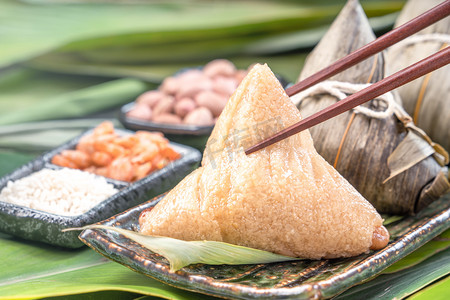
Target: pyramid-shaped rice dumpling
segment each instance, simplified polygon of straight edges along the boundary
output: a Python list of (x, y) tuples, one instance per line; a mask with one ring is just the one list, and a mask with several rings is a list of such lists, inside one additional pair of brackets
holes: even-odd
[[(247, 156), (243, 149), (300, 120), (300, 113), (286, 94), (271, 70), (265, 65), (255, 65), (229, 101), (219, 118), (206, 146), (202, 166), (190, 174), (172, 190), (151, 210), (142, 212), (139, 220), (141, 232), (145, 234), (165, 236), (186, 240), (216, 240), (296, 257), (316, 259), (353, 256), (368, 251), (370, 247), (377, 248), (386, 246), (388, 234), (382, 225), (382, 219), (373, 207), (332, 167), (315, 151), (309, 131), (305, 131)], [(373, 236), (382, 236), (375, 244)]]

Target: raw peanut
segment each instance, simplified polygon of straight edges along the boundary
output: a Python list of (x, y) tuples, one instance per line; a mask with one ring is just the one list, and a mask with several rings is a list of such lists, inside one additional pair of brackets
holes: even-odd
[(234, 78), (236, 79), (238, 86), (240, 83), (243, 79), (248, 73), (248, 71), (244, 70), (237, 70), (237, 73), (236, 71)]
[(174, 77), (166, 77), (159, 88), (162, 93), (163, 91), (163, 94), (175, 95), (178, 91), (180, 86), (178, 78)]
[(204, 75), (202, 71), (198, 69), (190, 69), (188, 70), (183, 72), (176, 76), (177, 79), (182, 82), (194, 82), (203, 77), (204, 77)]
[(139, 105), (144, 104), (142, 105), (147, 105), (150, 107), (148, 108), (153, 108), (158, 101), (163, 98), (165, 94), (163, 92), (156, 90), (150, 90), (152, 91), (148, 91), (142, 94), (136, 99), (136, 103)]
[(145, 120), (151, 120), (152, 116), (152, 111), (150, 107), (148, 105), (144, 104), (138, 104), (132, 108), (129, 112), (126, 113), (127, 117), (140, 119)]
[(213, 116), (217, 116), (221, 113), (227, 102), (228, 98), (224, 96), (211, 91), (203, 91), (197, 95), (195, 99), (198, 105), (199, 106), (204, 107), (210, 110)]
[(199, 78), (195, 81), (190, 82), (192, 81), (187, 82), (185, 81), (181, 81), (181, 85), (179, 90), (176, 96), (177, 99), (186, 98), (184, 97), (194, 98), (196, 94), (200, 93), (199, 92), (212, 89), (212, 81), (208, 77), (203, 76)]
[(213, 123), (213, 116), (210, 110), (204, 107), (199, 107), (192, 111), (184, 118), (183, 122), (186, 124), (192, 125), (205, 126), (212, 125)]
[(251, 64), (247, 69), (247, 72), (250, 72), (251, 70), (257, 63), (255, 63)]
[(174, 108), (175, 113), (182, 118), (184, 117), (190, 112), (196, 108), (196, 102), (190, 98), (182, 98), (182, 99), (176, 102)]
[(229, 97), (233, 94), (236, 89), (238, 85), (237, 80), (233, 77), (227, 77), (219, 76), (214, 78), (213, 85), (213, 91), (226, 96)]
[(205, 65), (203, 69), (205, 75), (211, 78), (215, 77), (216, 76), (223, 76), (230, 77), (234, 76), (235, 72), (236, 72), (236, 68), (233, 63), (227, 60), (223, 59), (218, 59), (212, 61)]
[(180, 117), (176, 115), (167, 113), (163, 113), (163, 114), (158, 115), (153, 118), (153, 121), (159, 123), (180, 124), (182, 121)]
[(157, 116), (164, 113), (171, 113), (172, 110), (175, 102), (174, 98), (171, 96), (166, 96), (160, 100), (155, 106), (153, 110), (153, 119)]

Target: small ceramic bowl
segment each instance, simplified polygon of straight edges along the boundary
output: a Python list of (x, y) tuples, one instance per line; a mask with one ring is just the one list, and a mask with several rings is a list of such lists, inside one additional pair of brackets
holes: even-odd
[(206, 144), (207, 140), (215, 125), (205, 126), (201, 126), (181, 124), (173, 124), (157, 123), (140, 119), (127, 117), (127, 113), (135, 106), (135, 102), (131, 102), (121, 107), (118, 118), (124, 127), (133, 130), (137, 130), (158, 131), (163, 133), (169, 140), (187, 145), (202, 150)]
[[(84, 245), (78, 238), (76, 232), (61, 232), (65, 228), (78, 227), (98, 222), (148, 200), (155, 196), (172, 188), (189, 173), (198, 166), (202, 156), (199, 151), (190, 147), (170, 142), (170, 145), (181, 154), (181, 158), (172, 162), (162, 169), (154, 172), (138, 181), (131, 183), (114, 180), (106, 178), (108, 182), (113, 184), (119, 191), (115, 194), (96, 205), (85, 213), (75, 216), (67, 216), (59, 215), (0, 201), (0, 231), (9, 234), (23, 238), (69, 248), (77, 248)], [(0, 179), (0, 191), (7, 185), (8, 181), (14, 181), (27, 176), (44, 168), (57, 169), (62, 168), (51, 164), (51, 158), (65, 149), (74, 149), (81, 137), (93, 131), (89, 130), (68, 142), (22, 166)], [(119, 134), (129, 134), (133, 132), (116, 129)]]
[[(127, 113), (137, 104), (133, 101), (121, 107), (118, 118), (125, 128), (133, 130), (137, 130), (158, 131), (163, 133), (169, 140), (191, 146), (203, 151), (207, 141), (215, 125), (201, 126), (182, 124), (176, 124), (158, 123), (135, 118), (128, 117)], [(194, 69), (201, 70), (203, 67), (197, 67), (195, 68), (184, 68), (174, 74), (173, 76), (177, 76), (189, 70)], [(276, 76), (285, 89), (289, 84), (289, 82), (281, 76), (277, 75)]]

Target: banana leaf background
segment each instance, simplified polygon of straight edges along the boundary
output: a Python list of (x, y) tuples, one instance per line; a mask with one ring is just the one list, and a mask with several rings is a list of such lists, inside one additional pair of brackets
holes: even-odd
[[(117, 114), (120, 106), (134, 100), (137, 95), (158, 85), (163, 78), (182, 68), (201, 65), (215, 58), (229, 58), (240, 68), (246, 68), (256, 62), (265, 62), (278, 74), (293, 82), (300, 72), (304, 58), (321, 37), (346, 1), (323, 0), (309, 1), (219, 1), (84, 0), (1, 0), (0, 5), (0, 177), (40, 154), (68, 140), (105, 119), (112, 120), (118, 127)], [(105, 259), (87, 247), (76, 250), (67, 250), (24, 240), (0, 233), (0, 299), (212, 299), (212, 297), (180, 290), (134, 272), (121, 265)], [(450, 284), (448, 276), (450, 269), (450, 230), (441, 235), (384, 271), (380, 276), (350, 289), (337, 297), (344, 299), (378, 298), (447, 299), (450, 295)], [(375, 31), (380, 34), (390, 29), (404, 1), (362, 1), (361, 1)], [(398, 220), (397, 216), (385, 216), (387, 222)]]

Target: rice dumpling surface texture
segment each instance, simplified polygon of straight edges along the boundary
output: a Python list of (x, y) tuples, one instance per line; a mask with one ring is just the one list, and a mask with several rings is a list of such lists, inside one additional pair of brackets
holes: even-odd
[(316, 259), (352, 256), (368, 251), (375, 228), (382, 225), (382, 219), (373, 207), (333, 168), (315, 151), (310, 134), (306, 131), (247, 156), (243, 150), (248, 146), (261, 140), (279, 130), (301, 120), (300, 113), (286, 94), (271, 70), (265, 65), (255, 65), (230, 99), (218, 120), (206, 147), (201, 167), (189, 175), (161, 200), (153, 210), (141, 214), (140, 221), (141, 233), (165, 236), (186, 240), (216, 240), (297, 257)]

